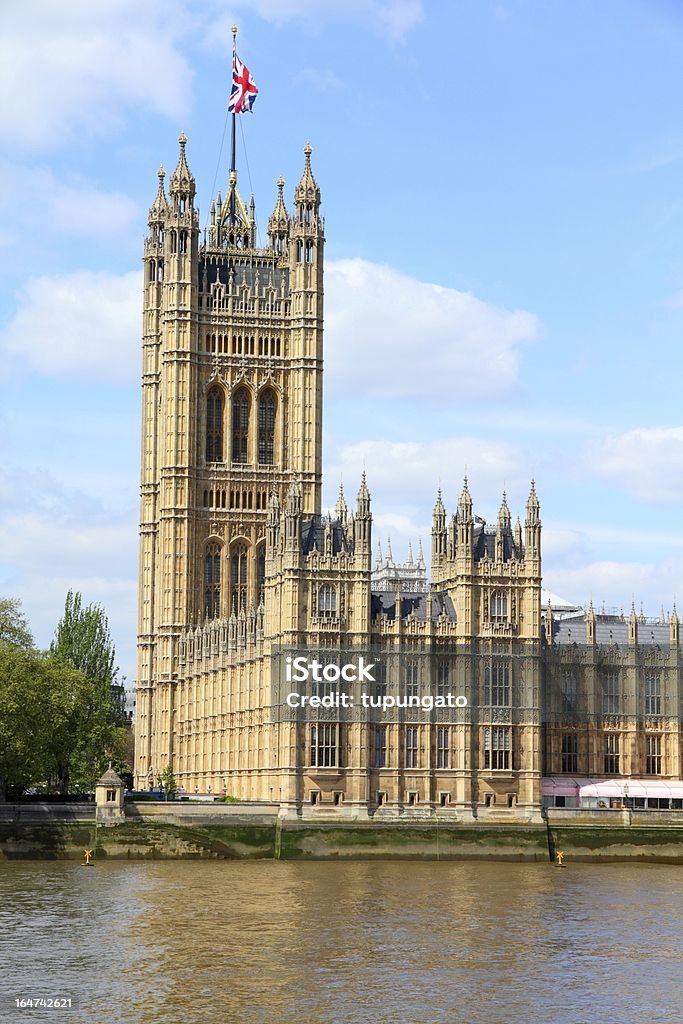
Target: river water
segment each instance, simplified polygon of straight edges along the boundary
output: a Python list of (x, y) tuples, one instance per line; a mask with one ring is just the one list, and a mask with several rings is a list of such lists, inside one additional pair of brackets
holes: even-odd
[[(90, 870), (69, 862), (0, 862), (0, 1020), (109, 1024), (473, 1024), (672, 1024), (683, 1019), (683, 867), (639, 864), (570, 865), (562, 871), (550, 864), (395, 862), (160, 862), (100, 863)], [(15, 1009), (13, 1000), (22, 996), (70, 997), (79, 1004), (72, 1011)]]

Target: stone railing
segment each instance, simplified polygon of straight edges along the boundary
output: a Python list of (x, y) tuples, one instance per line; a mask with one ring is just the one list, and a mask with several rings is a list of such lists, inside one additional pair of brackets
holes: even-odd
[(95, 821), (95, 804), (87, 802), (71, 803), (0, 803), (0, 821), (43, 821), (74, 821), (78, 820)]

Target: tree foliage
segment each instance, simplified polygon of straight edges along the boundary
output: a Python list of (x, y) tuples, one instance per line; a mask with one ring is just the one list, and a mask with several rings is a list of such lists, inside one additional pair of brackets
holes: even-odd
[(108, 689), (114, 683), (119, 670), (115, 666), (115, 650), (111, 639), (107, 617), (100, 605), (94, 604), (83, 607), (81, 593), (69, 590), (66, 597), (64, 613), (57, 627), (55, 637), (50, 649), (53, 654), (80, 669), (95, 686)]
[(28, 650), (3, 642), (0, 646), (0, 799), (7, 792), (16, 797), (31, 785), (46, 785), (61, 777), (67, 778), (74, 737), (82, 734), (84, 722), (84, 707), (87, 701), (89, 684), (83, 673), (35, 650)]
[(82, 788), (91, 788), (103, 766), (106, 757), (115, 756), (120, 761), (126, 749), (125, 728), (125, 700), (124, 687), (118, 681), (118, 669), (115, 664), (115, 649), (111, 637), (107, 617), (99, 604), (83, 605), (81, 594), (70, 590), (66, 596), (64, 613), (60, 621), (50, 650), (53, 659), (79, 670), (90, 684), (82, 707), (82, 718), (79, 730), (75, 735), (67, 764), (62, 765), (60, 779), (62, 783), (78, 784)]
[(8, 644), (26, 650), (32, 649), (34, 641), (26, 619), (21, 609), (21, 602), (15, 598), (0, 598), (0, 644)]
[(58, 788), (63, 792), (91, 790), (111, 757), (123, 769), (128, 759), (129, 732), (121, 703), (122, 685), (118, 684), (114, 650), (106, 616), (99, 605), (82, 606), (81, 596), (70, 591), (67, 596), (64, 614), (49, 652), (35, 651), (29, 628), (18, 601), (11, 599), (0, 600), (0, 800), (7, 796), (18, 796), (30, 786)]
[(173, 769), (172, 762), (169, 762), (158, 777), (158, 783), (164, 791), (165, 800), (174, 799), (177, 788), (177, 784)]

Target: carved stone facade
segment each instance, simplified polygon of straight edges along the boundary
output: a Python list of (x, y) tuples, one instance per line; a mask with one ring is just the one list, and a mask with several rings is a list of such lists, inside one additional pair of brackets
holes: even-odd
[(680, 627), (676, 609), (670, 616), (650, 621), (632, 607), (629, 618), (613, 613), (596, 613), (591, 604), (588, 612), (554, 621), (552, 613), (546, 613), (543, 632), (547, 640), (544, 656), (545, 771), (548, 775), (571, 774), (579, 777), (624, 776), (628, 778), (680, 778), (683, 751), (681, 729), (683, 717), (683, 666), (680, 649)]
[[(422, 557), (404, 592), (401, 576), (372, 575), (370, 495), (364, 474), (352, 512), (341, 491), (333, 516), (321, 517), (324, 223), (308, 145), (291, 215), (280, 178), (265, 249), (257, 247), (254, 202), (245, 207), (232, 172), (225, 200), (219, 195), (211, 206), (209, 233), (201, 244), (194, 181), (186, 160), (186, 138), (181, 134), (179, 159), (166, 195), (162, 168), (145, 243), (139, 623), (135, 775), (138, 788), (153, 785), (168, 763), (184, 791), (280, 802), (285, 814), (421, 815), (435, 811), (458, 818), (533, 819), (541, 808), (542, 774), (562, 771), (562, 738), (579, 713), (560, 703), (558, 675), (573, 665), (581, 675), (580, 692), (592, 725), (578, 744), (581, 771), (598, 775), (604, 732), (621, 732), (627, 752), (620, 769), (643, 773), (644, 734), (665, 724), (665, 774), (680, 774), (678, 627), (671, 626), (671, 647), (648, 655), (635, 640), (614, 655), (595, 640), (595, 616), (587, 618), (588, 645), (578, 651), (566, 620), (556, 624), (541, 612), (541, 520), (535, 488), (531, 485), (523, 524), (512, 521), (505, 494), (494, 528), (475, 516), (466, 480), (450, 521), (440, 493), (433, 514), (431, 580), (428, 589), (412, 584), (424, 571)], [(415, 652), (435, 667), (431, 685), (467, 696), (468, 704), (445, 721), (419, 715), (377, 722), (283, 723), (273, 712), (271, 681), (273, 651), (282, 647)], [(641, 718), (641, 675), (659, 656), (669, 695), (658, 711)], [(613, 657), (623, 678), (624, 699), (607, 715), (596, 703), (602, 678), (597, 667)]]

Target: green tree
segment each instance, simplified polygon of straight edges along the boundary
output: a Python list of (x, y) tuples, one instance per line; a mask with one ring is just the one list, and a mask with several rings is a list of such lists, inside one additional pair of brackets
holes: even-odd
[(164, 791), (165, 800), (173, 799), (177, 788), (177, 784), (173, 770), (172, 762), (169, 762), (163, 770), (161, 774), (158, 778), (158, 782)]
[(81, 593), (69, 590), (66, 597), (64, 613), (57, 627), (55, 637), (50, 648), (52, 653), (81, 670), (92, 683), (104, 689), (116, 684), (118, 670), (115, 666), (115, 650), (110, 634), (108, 620), (101, 606), (93, 603), (83, 608)]
[(44, 689), (40, 671), (40, 661), (35, 653), (5, 642), (0, 645), (0, 800), (19, 795), (37, 780), (45, 778), (49, 772), (49, 763), (47, 755), (48, 721), (43, 709)]
[(85, 676), (78, 670), (41, 653), (0, 642), (0, 801), (8, 796), (19, 797), (30, 786), (49, 786), (51, 780), (67, 774), (74, 736), (82, 732), (85, 706), (90, 686)]
[(26, 650), (32, 649), (34, 641), (25, 616), (21, 609), (21, 602), (15, 598), (0, 598), (0, 644), (5, 643)]
[(66, 597), (64, 613), (58, 625), (50, 653), (55, 664), (68, 665), (80, 671), (88, 682), (71, 735), (70, 748), (59, 761), (59, 785), (64, 792), (74, 785), (86, 790), (91, 788), (111, 756), (117, 757), (126, 747), (123, 737), (125, 718), (121, 684), (117, 681), (118, 669), (115, 665), (115, 650), (110, 634), (108, 620), (101, 606), (96, 604), (83, 605), (81, 594), (70, 590)]

